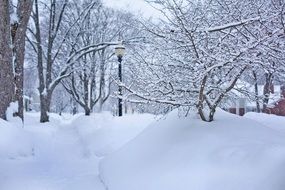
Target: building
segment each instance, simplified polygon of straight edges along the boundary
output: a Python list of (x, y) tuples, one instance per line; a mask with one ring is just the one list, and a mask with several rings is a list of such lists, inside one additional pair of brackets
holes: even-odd
[[(255, 112), (257, 111), (257, 107), (256, 102), (254, 99), (255, 92), (254, 85), (252, 85), (243, 81), (238, 81), (236, 85), (236, 87), (233, 91), (233, 96), (236, 98), (230, 98), (232, 99), (227, 102), (228, 106), (224, 109), (231, 113), (236, 114), (242, 116), (246, 113), (249, 112)], [(260, 107), (262, 112), (270, 114), (274, 114), (282, 116), (285, 116), (285, 86), (276, 85), (272, 85), (271, 89), (270, 87), (270, 91), (269, 102), (267, 108), (263, 110), (262, 108), (263, 108), (262, 102), (258, 102), (260, 103)], [(264, 85), (258, 85), (258, 95), (262, 100)], [(246, 94), (241, 92), (247, 92), (247, 96)]]
[(281, 94), (280, 99), (273, 103), (268, 106), (264, 111), (265, 113), (278, 115), (281, 116), (285, 116), (285, 86), (281, 86), (281, 90), (280, 88)]

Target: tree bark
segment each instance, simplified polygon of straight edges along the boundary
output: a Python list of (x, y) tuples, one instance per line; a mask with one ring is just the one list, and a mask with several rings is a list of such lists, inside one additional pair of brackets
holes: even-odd
[(49, 96), (51, 95), (40, 95), (41, 106), (40, 107), (41, 112), (40, 117), (40, 121), (41, 123), (48, 122), (49, 122), (49, 117), (48, 112), (50, 111), (50, 107), (51, 99)]
[(259, 100), (258, 88), (257, 79), (257, 75), (255, 71), (253, 71), (253, 75), (255, 83), (254, 82), (255, 94), (256, 108), (258, 113), (262, 112), (261, 111)]
[(35, 12), (33, 18), (34, 18), (35, 26), (36, 30), (35, 35), (37, 43), (37, 66), (39, 82), (39, 86), (38, 88), (40, 96), (40, 113), (41, 111), (40, 118), (40, 122), (44, 123), (49, 121), (49, 117), (48, 114), (49, 110), (50, 100), (46, 99), (48, 98), (47, 94), (47, 90), (45, 87), (44, 67), (43, 54), (40, 25), (39, 17), (38, 0), (35, 0)]
[(272, 89), (273, 85), (272, 80), (273, 82), (273, 74), (271, 73), (266, 73), (265, 76), (265, 83), (263, 91), (264, 98), (263, 96), (263, 110), (265, 110), (266, 109), (269, 102), (270, 93), (272, 93)]
[(24, 120), (24, 116), (23, 114), (24, 110), (23, 93), (23, 78), (24, 62), (25, 42), (25, 38), (27, 27), (28, 22), (31, 14), (33, 1), (31, 0), (20, 0), (18, 1), (17, 10), (17, 15), (19, 20), (11, 24), (11, 34), (13, 45), (14, 60), (15, 70), (15, 75), (14, 79), (15, 87), (15, 95), (14, 99), (18, 102), (18, 112), (15, 114), (18, 116), (23, 120)]
[[(238, 73), (234, 78), (232, 82), (230, 83), (228, 87), (223, 90), (223, 92), (218, 95), (214, 102), (209, 101), (204, 93), (205, 86), (207, 81), (208, 76), (204, 76), (200, 87), (198, 107), (198, 112), (200, 116), (200, 118), (204, 121), (211, 122), (214, 120), (214, 116), (216, 111), (217, 106), (218, 106), (224, 97), (235, 85), (237, 81), (245, 70), (246, 70), (247, 66), (244, 66)], [(206, 102), (208, 106), (209, 109), (208, 118), (206, 118), (203, 108), (204, 104), (204, 102)]]
[(12, 65), (13, 61), (12, 54), (11, 42), (10, 33), (10, 24), (9, 5), (9, 1), (7, 0), (1, 0), (0, 3), (0, 82), (0, 116), (2, 119), (6, 119), (6, 111), (9, 106), (9, 105), (13, 100), (14, 91), (13, 78), (13, 69)]
[(212, 122), (214, 119), (214, 115), (216, 111), (216, 108), (212, 108), (210, 111), (209, 116), (209, 120), (207, 121)]
[(91, 112), (90, 108), (87, 106), (85, 107), (84, 108), (86, 117), (87, 116), (89, 116)]
[(204, 113), (203, 109), (204, 99), (204, 91), (207, 80), (208, 77), (206, 76), (205, 75), (200, 86), (199, 95), (198, 103), (197, 105), (198, 113), (201, 119), (201, 120), (206, 121), (207, 121), (207, 120)]
[(72, 97), (71, 99), (72, 109), (72, 113), (73, 115), (77, 114), (77, 103)]

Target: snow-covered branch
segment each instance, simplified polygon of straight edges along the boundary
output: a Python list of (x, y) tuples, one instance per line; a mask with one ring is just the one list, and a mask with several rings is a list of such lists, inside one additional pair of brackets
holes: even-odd
[(241, 20), (242, 21), (233, 22), (218, 26), (210, 27), (203, 30), (203, 31), (208, 32), (215, 32), (220, 31), (231, 28), (243, 25), (252, 23), (253, 22), (259, 21), (260, 19), (260, 17), (254, 17), (256, 18), (252, 18)]

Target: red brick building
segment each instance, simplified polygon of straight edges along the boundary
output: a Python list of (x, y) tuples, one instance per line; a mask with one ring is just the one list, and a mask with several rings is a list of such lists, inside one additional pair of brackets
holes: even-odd
[(280, 100), (277, 101), (267, 107), (264, 111), (265, 113), (278, 115), (281, 116), (285, 116), (285, 86), (282, 86), (281, 89), (281, 95)]
[[(265, 109), (261, 111), (269, 114), (273, 114), (281, 116), (285, 116), (285, 85), (281, 86), (277, 85), (273, 86), (273, 84), (271, 88), (270, 86), (270, 99), (268, 107)], [(229, 108), (225, 108), (228, 112), (242, 116), (247, 112), (255, 112), (257, 111), (256, 106), (256, 102), (250, 100), (241, 94), (237, 93), (236, 93), (239, 98), (237, 98)], [(245, 83), (245, 88), (250, 91), (254, 93), (254, 91), (252, 85), (248, 84)], [(259, 85), (259, 90), (258, 94), (263, 94), (264, 85)], [(262, 106), (262, 103), (260, 103), (260, 106)]]

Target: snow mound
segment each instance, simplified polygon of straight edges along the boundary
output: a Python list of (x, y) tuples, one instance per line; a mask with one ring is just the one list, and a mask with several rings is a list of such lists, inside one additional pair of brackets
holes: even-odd
[(21, 124), (19, 125), (14, 124), (16, 123), (11, 123), (0, 119), (0, 159), (14, 159), (18, 157), (24, 157), (31, 156), (33, 153), (33, 144), (30, 139), (30, 134), (25, 131), (21, 126)]
[[(0, 190), (20, 190), (24, 189), (31, 190), (90, 190), (92, 189), (101, 190), (105, 189), (99, 177), (98, 165), (101, 158), (96, 155), (102, 156), (111, 152), (122, 146), (138, 134), (153, 121), (155, 116), (146, 114), (138, 115), (139, 114), (128, 115), (118, 118), (107, 112), (91, 114), (91, 116), (85, 116), (81, 113), (74, 116), (69, 114), (58, 115), (50, 113), (50, 122), (44, 123), (39, 123), (39, 113), (30, 113), (25, 113), (25, 123), (24, 128), (18, 126), (11, 122), (7, 122), (0, 120)], [(33, 147), (32, 156), (24, 159), (20, 156), (28, 155), (31, 150), (29, 140), (32, 141)]]
[(90, 116), (86, 116), (82, 115), (77, 118), (73, 121), (71, 125), (76, 129), (78, 133), (81, 138), (82, 142), (88, 149), (89, 154), (101, 157), (106, 155), (118, 149), (142, 131), (146, 127), (155, 119), (153, 115), (149, 114), (141, 114), (125, 115), (121, 117), (115, 117), (109, 112), (104, 112), (102, 113), (93, 114)]
[(248, 118), (261, 123), (267, 126), (268, 127), (278, 131), (284, 134), (285, 136), (285, 117), (283, 116), (279, 116), (271, 114), (261, 113), (249, 112), (245, 114), (244, 117)]
[(100, 174), (102, 179), (109, 190), (183, 190), (187, 189), (200, 190), (284, 190), (285, 184), (285, 137), (276, 131), (264, 126), (259, 123), (249, 119), (233, 115), (219, 110), (216, 115), (216, 121), (209, 123), (200, 121), (195, 114), (186, 118), (179, 118), (176, 110), (171, 113), (164, 119), (153, 123), (134, 139), (117, 151), (104, 158), (100, 165)]

